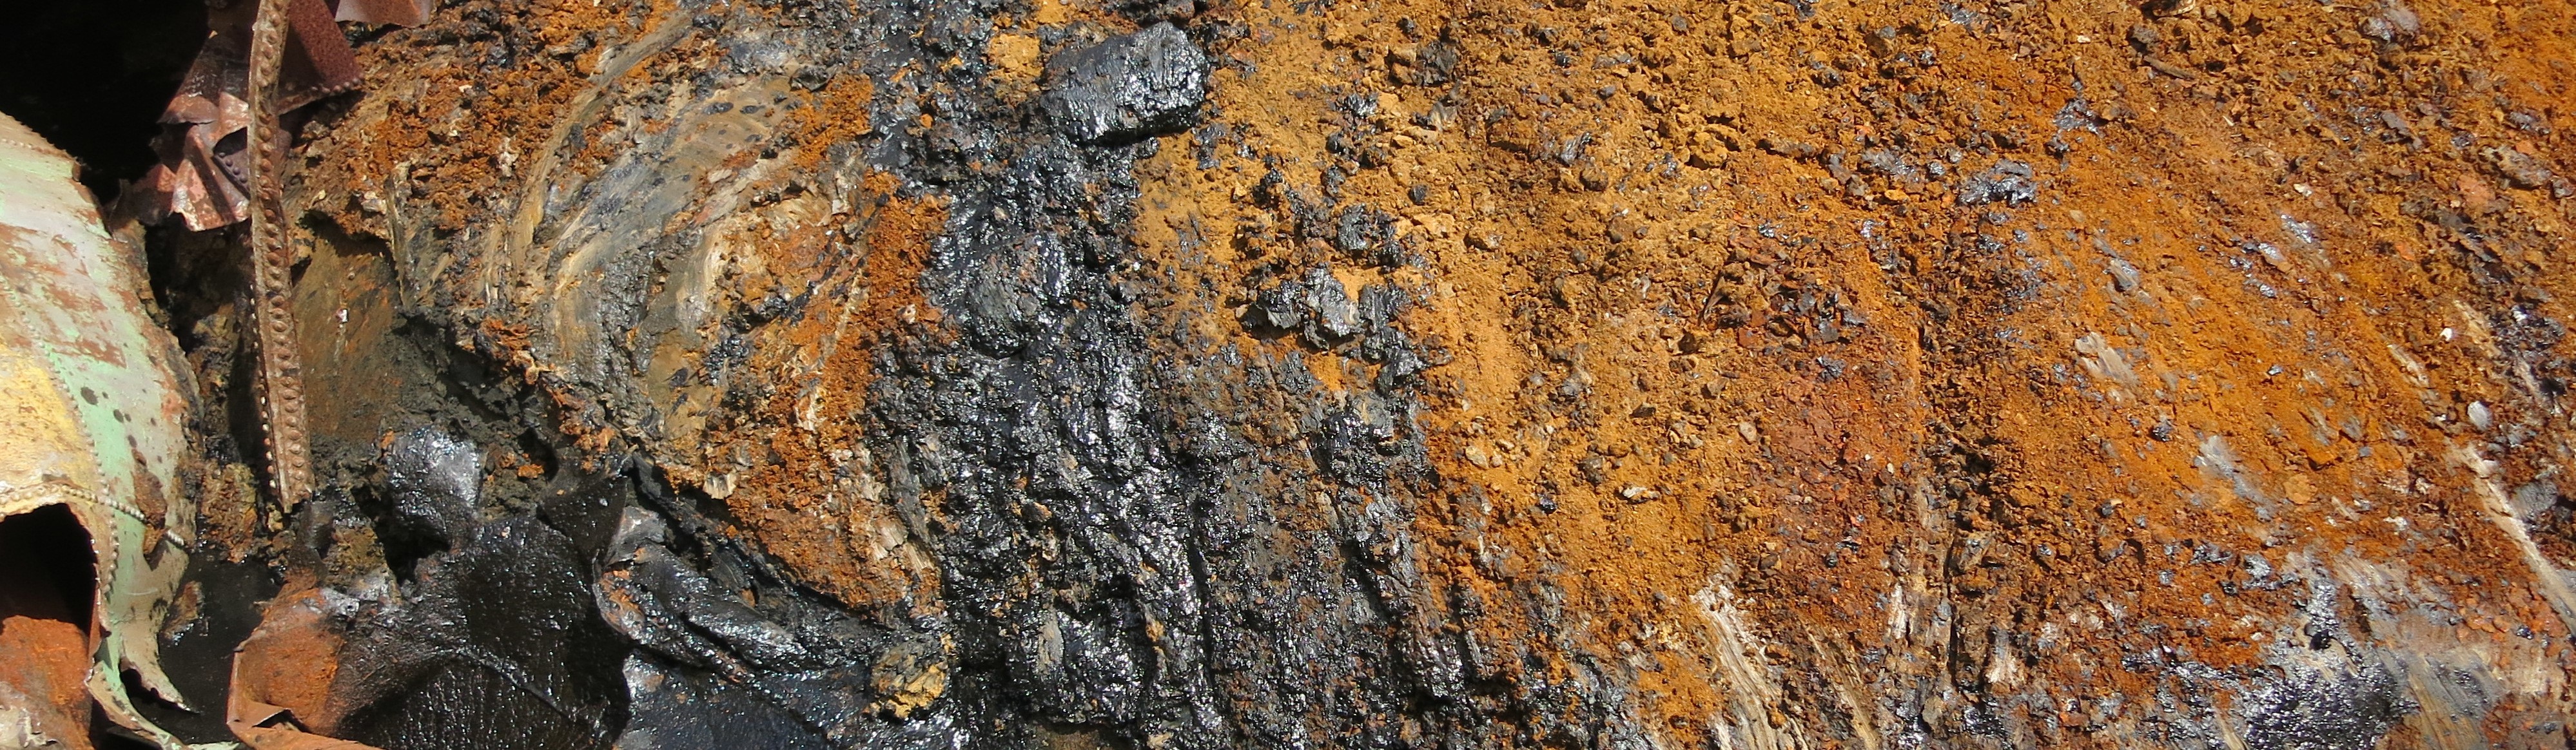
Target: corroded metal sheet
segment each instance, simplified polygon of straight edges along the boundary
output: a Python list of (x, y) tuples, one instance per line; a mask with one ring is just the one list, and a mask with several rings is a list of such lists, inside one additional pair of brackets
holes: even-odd
[(182, 543), (192, 531), (193, 512), (175, 493), (185, 403), (174, 385), (175, 340), (149, 320), (137, 291), (145, 285), (138, 258), (112, 241), (101, 226), (97, 209), (75, 180), (75, 162), (14, 120), (0, 115), (0, 435), (0, 517), (60, 503), (69, 507), (89, 534), (98, 569), (90, 691), (113, 720), (171, 747), (178, 742), (137, 715), (118, 675), (132, 669), (144, 686), (172, 704), (188, 705), (159, 668), (155, 633), (168, 608), (187, 560)]
[[(253, 124), (248, 88), (251, 27), (256, 3), (238, 3), (213, 9), (208, 18), (210, 33), (159, 119), (173, 128), (160, 139), (161, 162), (146, 172), (135, 186), (149, 220), (176, 215), (191, 231), (205, 231), (243, 221), (250, 211), (248, 186), (241, 182), (248, 168), (240, 140), (226, 140)], [(411, 0), (352, 0), (335, 10), (319, 0), (298, 0), (285, 4), (286, 42), (275, 88), (278, 112), (287, 112), (359, 86), (363, 73), (333, 19), (412, 25), (426, 17)]]

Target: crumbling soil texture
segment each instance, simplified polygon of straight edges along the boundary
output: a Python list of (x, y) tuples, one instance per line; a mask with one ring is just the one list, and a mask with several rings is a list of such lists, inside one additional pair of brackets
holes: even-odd
[(2559, 467), (2570, 459), (2566, 335), (2576, 16), (2563, 4), (2254, 1), (1781, 3), (867, 0), (584, 2), (473, 0), (444, 5), (429, 26), (359, 34), (365, 91), (322, 104), (302, 129), (292, 200), (313, 256), (300, 280), (318, 446), (339, 493), (296, 523), (232, 522), (332, 606), (357, 655), (331, 724), (384, 747), (435, 747), (440, 726), (568, 746), (989, 747), (2553, 747), (2567, 744), (2576, 539)]

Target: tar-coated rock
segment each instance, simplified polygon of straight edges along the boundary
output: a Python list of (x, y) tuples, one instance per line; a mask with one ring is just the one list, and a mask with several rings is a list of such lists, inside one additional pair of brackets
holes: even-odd
[(634, 715), (615, 745), (618, 750), (675, 750), (722, 747), (765, 748), (779, 750), (823, 750), (834, 746), (802, 725), (794, 716), (753, 691), (702, 673), (676, 669), (640, 652), (630, 657), (622, 672), (634, 692), (630, 709)]
[(623, 719), (623, 693), (616, 666), (628, 650), (593, 614), (579, 554), (565, 537), (534, 517), (518, 516), (483, 525), (457, 541), (461, 549), (422, 560), (402, 600), (369, 605), (362, 614), (332, 691), (335, 696), (365, 701), (343, 724), (351, 736), (389, 750), (466, 746), (504, 748), (605, 748)]
[(1959, 205), (1968, 206), (1999, 202), (2016, 205), (2029, 202), (2037, 197), (2037, 186), (2031, 166), (2025, 163), (2009, 160), (2000, 160), (1991, 167), (1962, 181), (1958, 187), (1957, 198)]
[(1141, 31), (1071, 53), (1058, 64), (1057, 79), (1048, 97), (1048, 105), (1066, 136), (1088, 143), (1126, 142), (1145, 135), (1181, 129), (1192, 122), (1204, 97), (1211, 66), (1208, 57), (1182, 31), (1168, 23), (1159, 23)]
[(481, 457), (478, 448), (435, 428), (423, 426), (400, 435), (386, 451), (384, 462), (395, 515), (401, 522), (446, 542), (458, 539), (480, 522), (477, 505), (481, 476)]

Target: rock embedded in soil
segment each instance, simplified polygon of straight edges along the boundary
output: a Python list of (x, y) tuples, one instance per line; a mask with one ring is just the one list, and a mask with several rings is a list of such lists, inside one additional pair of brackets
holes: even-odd
[(1212, 65), (1204, 52), (1171, 23), (1158, 23), (1143, 30), (1066, 54), (1059, 60), (1047, 101), (1065, 134), (1085, 143), (1124, 141), (1185, 127), (1192, 121), (1204, 96)]
[(1964, 207), (1999, 202), (2009, 205), (2026, 203), (2036, 198), (2038, 189), (2032, 167), (2027, 163), (2001, 159), (1985, 170), (1968, 177), (1956, 188), (1957, 202)]

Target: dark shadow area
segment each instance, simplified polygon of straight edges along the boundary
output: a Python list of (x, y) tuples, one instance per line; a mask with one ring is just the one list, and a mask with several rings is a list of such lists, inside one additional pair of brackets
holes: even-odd
[(66, 505), (52, 505), (0, 520), (0, 616), (23, 616), (66, 621), (86, 632), (91, 622), (94, 560), (86, 532)]
[(118, 181), (138, 178), (156, 159), (149, 142), (159, 131), (158, 118), (205, 37), (205, 4), (200, 0), (83, 0), (75, 2), (14, 2), (0, 28), (0, 108), (77, 158), (83, 165), (81, 180), (103, 204), (116, 196)]
[[(279, 591), (280, 583), (267, 564), (257, 561), (232, 562), (213, 555), (193, 554), (185, 580), (186, 596), (194, 599), (194, 616), (165, 627), (159, 657), (166, 676), (198, 711), (189, 711), (159, 700), (137, 700), (137, 710), (151, 722), (191, 742), (208, 743), (233, 739), (222, 710), (229, 695), (233, 650), (260, 622), (261, 607)], [(129, 694), (147, 698), (152, 694), (137, 683), (129, 686)]]

